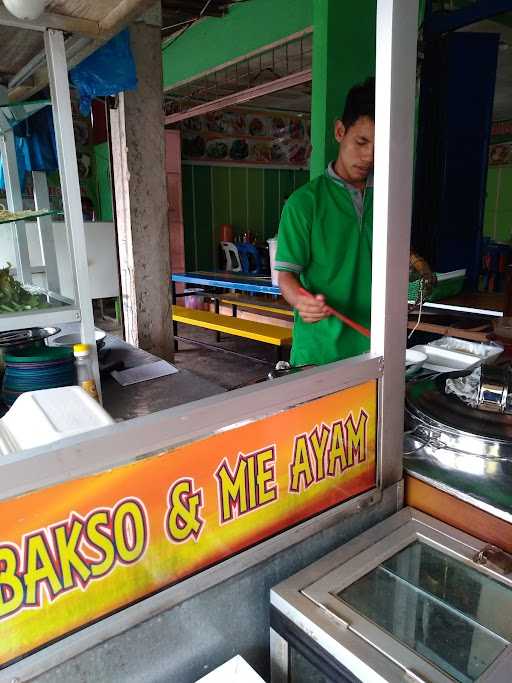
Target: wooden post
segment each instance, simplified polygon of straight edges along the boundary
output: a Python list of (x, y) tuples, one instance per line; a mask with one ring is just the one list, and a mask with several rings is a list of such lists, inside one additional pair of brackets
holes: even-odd
[(138, 86), (137, 90), (120, 95), (118, 109), (111, 112), (112, 149), (123, 307), (126, 338), (128, 342), (166, 359), (173, 358), (173, 342), (171, 314), (168, 207), (166, 183), (161, 54), (160, 45), (160, 27), (137, 22), (130, 29), (131, 46), (137, 69)]

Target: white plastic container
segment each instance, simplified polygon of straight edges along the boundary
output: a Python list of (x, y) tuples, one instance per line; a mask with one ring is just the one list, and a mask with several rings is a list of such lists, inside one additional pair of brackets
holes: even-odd
[(441, 373), (457, 371), (469, 371), (481, 365), (482, 359), (476, 356), (466, 353), (462, 353), (450, 350), (427, 345), (418, 345), (411, 348), (412, 351), (419, 351), (427, 356), (426, 360), (422, 368)]
[(0, 421), (0, 454), (5, 455), (56, 442), (64, 438), (113, 424), (113, 419), (94, 399), (78, 386), (70, 386), (24, 393), (18, 397), (11, 408)]
[(264, 681), (244, 659), (239, 655), (237, 655), (230, 660), (201, 678), (195, 683), (264, 683)]
[(267, 242), (269, 246), (269, 256), (271, 273), (272, 283), (274, 286), (278, 286), (278, 271), (275, 270), (275, 265), (277, 249), (278, 240), (276, 235), (276, 237), (268, 239)]

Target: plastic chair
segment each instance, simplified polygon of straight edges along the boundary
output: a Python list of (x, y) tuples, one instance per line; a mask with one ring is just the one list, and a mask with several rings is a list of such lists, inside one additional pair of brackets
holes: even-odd
[(242, 265), (240, 259), (239, 253), (235, 244), (231, 242), (220, 241), (220, 243), (223, 249), (226, 261), (226, 270), (232, 272), (242, 272)]

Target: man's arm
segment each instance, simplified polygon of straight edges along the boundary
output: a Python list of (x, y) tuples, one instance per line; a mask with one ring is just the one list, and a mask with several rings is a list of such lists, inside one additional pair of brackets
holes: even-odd
[(284, 297), (289, 304), (298, 311), (303, 321), (307, 323), (314, 323), (325, 318), (329, 315), (327, 307), (325, 303), (325, 297), (321, 295), (311, 298), (300, 293), (301, 285), (297, 277), (294, 273), (286, 271), (279, 271), (279, 286)]

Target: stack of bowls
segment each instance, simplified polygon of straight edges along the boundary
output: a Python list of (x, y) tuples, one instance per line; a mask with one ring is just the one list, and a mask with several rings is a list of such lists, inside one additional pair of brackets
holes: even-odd
[(47, 347), (41, 348), (34, 347), (16, 351), (12, 351), (4, 355), (5, 368), (2, 397), (5, 404), (10, 407), (19, 395), (25, 392), (73, 385), (76, 383), (74, 357), (71, 349)]

